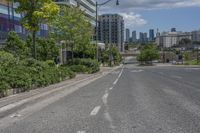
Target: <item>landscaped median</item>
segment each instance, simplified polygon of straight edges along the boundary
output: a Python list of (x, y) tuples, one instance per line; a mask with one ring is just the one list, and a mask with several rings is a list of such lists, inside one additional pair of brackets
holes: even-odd
[(90, 59), (74, 59), (73, 63), (72, 63), (68, 65), (59, 66), (55, 65), (54, 61), (48, 60), (50, 61), (39, 61), (31, 58), (20, 60), (16, 58), (10, 53), (4, 51), (0, 51), (0, 97), (4, 97), (8, 95), (10, 95), (14, 93), (18, 93), (27, 91), (41, 87), (43, 87), (60, 82), (67, 79), (72, 78), (78, 73), (94, 73), (99, 71), (99, 64), (97, 61)]

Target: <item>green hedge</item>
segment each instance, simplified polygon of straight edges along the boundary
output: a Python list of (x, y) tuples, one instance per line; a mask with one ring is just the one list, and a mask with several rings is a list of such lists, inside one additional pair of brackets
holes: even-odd
[[(5, 92), (9, 89), (11, 88), (16, 89), (20, 89), (21, 91), (25, 91), (36, 88), (41, 87), (47, 86), (51, 84), (57, 83), (66, 79), (67, 78), (71, 78), (75, 77), (75, 73), (67, 67), (58, 67), (51, 61), (47, 61), (45, 62), (39, 61), (32, 59), (26, 59), (18, 62), (17, 64), (13, 65), (6, 65), (6, 64), (10, 64), (10, 60), (13, 58), (10, 55), (11, 59), (10, 59), (4, 60), (4, 66), (0, 66), (0, 95)], [(3, 58), (5, 54), (6, 53), (0, 54), (0, 59), (4, 59)]]
[[(82, 69), (84, 70), (82, 71), (87, 71), (89, 73), (94, 73), (99, 71), (100, 69), (100, 65), (98, 61), (97, 60), (89, 59), (84, 59), (76, 58), (78, 59), (74, 59), (73, 63), (72, 61), (68, 64), (70, 64), (72, 69), (76, 69), (76, 67), (78, 69), (78, 67)], [(73, 65), (75, 68), (72, 68)], [(82, 67), (84, 66), (87, 68)], [(76, 71), (78, 70), (76, 70), (74, 70)]]
[(70, 69), (75, 72), (78, 73), (88, 73), (89, 70), (90, 69), (83, 65), (73, 65), (69, 67), (71, 68)]

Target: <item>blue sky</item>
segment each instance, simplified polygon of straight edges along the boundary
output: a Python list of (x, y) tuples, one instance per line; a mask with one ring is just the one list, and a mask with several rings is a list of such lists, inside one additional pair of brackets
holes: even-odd
[[(113, 0), (105, 6), (100, 8), (101, 13), (118, 13), (124, 16), (126, 27), (130, 28), (131, 30), (135, 30), (138, 32), (147, 32), (151, 28), (155, 29), (159, 28), (159, 31), (168, 31), (173, 27), (177, 28), (177, 30), (182, 31), (189, 31), (196, 30), (200, 29), (200, 0), (119, 0), (121, 5), (117, 6), (115, 4), (116, 0)], [(98, 2), (103, 2), (106, 0), (98, 0)]]

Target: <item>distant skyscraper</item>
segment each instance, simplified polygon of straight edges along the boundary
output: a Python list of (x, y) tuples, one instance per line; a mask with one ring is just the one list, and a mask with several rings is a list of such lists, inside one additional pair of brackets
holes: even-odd
[(114, 44), (118, 47), (119, 51), (123, 52), (124, 50), (124, 22), (123, 17), (117, 14), (104, 14), (99, 16), (99, 24), (98, 33), (99, 37), (98, 37), (100, 41), (106, 44)]
[(196, 42), (200, 42), (200, 30), (196, 30), (198, 31), (193, 31), (191, 32), (192, 36), (192, 41)]
[(131, 42), (129, 41), (130, 39), (130, 30), (128, 29), (126, 29), (126, 42)]
[(176, 32), (176, 28), (171, 28), (171, 32)]
[(137, 40), (137, 36), (136, 31), (133, 31), (132, 34), (132, 42), (136, 42)]
[(147, 38), (148, 34), (146, 32), (144, 34), (143, 32), (144, 42), (148, 42), (148, 36)]
[(139, 40), (140, 42), (144, 42), (144, 35), (141, 31), (139, 34)]
[(154, 41), (155, 36), (154, 33), (154, 29), (150, 29), (149, 32), (149, 41)]

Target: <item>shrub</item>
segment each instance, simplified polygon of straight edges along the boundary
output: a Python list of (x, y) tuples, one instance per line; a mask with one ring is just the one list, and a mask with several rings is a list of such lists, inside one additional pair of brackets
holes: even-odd
[(74, 62), (70, 64), (77, 65), (82, 65), (88, 68), (88, 73), (94, 73), (100, 70), (100, 65), (97, 60), (87, 59), (74, 59)]
[(7, 76), (9, 77), (8, 80), (10, 82), (8, 82), (11, 88), (19, 88), (25, 90), (23, 91), (28, 90), (31, 88), (32, 81), (32, 78), (30, 74), (29, 75), (29, 71), (26, 70), (28, 69), (24, 66), (19, 65), (17, 66), (16, 66), (12, 68), (8, 69)]
[(10, 88), (9, 84), (5, 81), (0, 81), (0, 97), (4, 96), (5, 92)]
[(13, 54), (15, 57), (24, 58), (30, 56), (31, 51), (29, 47), (26, 45), (25, 41), (22, 40), (15, 32), (11, 31), (10, 33), (9, 31), (8, 37), (6, 41), (6, 47), (3, 49), (6, 51)]
[(86, 66), (82, 65), (73, 65), (71, 67), (70, 65), (70, 69), (74, 72), (79, 73), (87, 73), (89, 70)]
[(15, 63), (16, 65), (16, 58), (10, 53), (4, 51), (0, 51), (0, 67), (4, 67), (13, 66)]
[[(69, 78), (74, 78), (76, 75), (75, 74), (70, 68), (66, 67), (59, 67), (59, 69), (62, 80), (66, 79), (66, 77), (69, 76)], [(66, 76), (66, 75), (67, 75), (68, 76)]]

